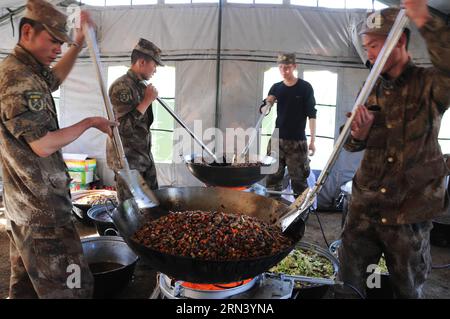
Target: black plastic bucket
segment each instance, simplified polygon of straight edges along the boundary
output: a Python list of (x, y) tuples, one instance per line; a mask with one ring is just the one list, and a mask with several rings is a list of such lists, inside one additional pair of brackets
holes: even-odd
[(450, 215), (446, 215), (433, 219), (433, 228), (430, 233), (430, 240), (431, 244), (436, 246), (443, 247), (450, 247)]

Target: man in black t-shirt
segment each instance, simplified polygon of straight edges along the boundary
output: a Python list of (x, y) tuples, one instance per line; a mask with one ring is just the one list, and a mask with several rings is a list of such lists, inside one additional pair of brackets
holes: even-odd
[[(281, 190), (285, 167), (287, 166), (291, 180), (291, 185), (294, 192), (297, 196), (303, 192), (308, 186), (307, 179), (310, 173), (308, 151), (309, 149), (311, 157), (315, 151), (316, 110), (314, 94), (312, 86), (307, 82), (296, 77), (293, 73), (296, 69), (295, 54), (281, 54), (278, 58), (279, 69), (283, 78), (282, 82), (276, 83), (272, 86), (267, 97), (264, 101), (260, 108), (260, 113), (267, 113), (271, 105), (277, 102), (277, 110), (276, 129), (271, 139), (278, 139), (279, 147), (278, 155), (279, 167), (276, 173), (268, 176), (266, 184), (268, 188), (272, 188), (275, 190)], [(305, 130), (307, 117), (309, 120), (309, 124), (311, 136), (309, 147), (306, 138)], [(271, 154), (271, 140), (268, 147), (268, 154)]]

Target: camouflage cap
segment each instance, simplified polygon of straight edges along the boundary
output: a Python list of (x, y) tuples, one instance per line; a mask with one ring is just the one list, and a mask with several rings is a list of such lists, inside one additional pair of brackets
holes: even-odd
[(42, 0), (27, 0), (26, 11), (24, 17), (40, 23), (41, 23), (48, 33), (50, 33), (53, 37), (62, 42), (73, 43), (67, 33), (67, 16), (56, 8), (56, 7), (46, 1)]
[(160, 66), (164, 66), (160, 57), (161, 50), (153, 43), (152, 42), (142, 38), (140, 38), (137, 44), (134, 49), (149, 56)]
[(400, 10), (399, 8), (391, 7), (381, 10), (368, 13), (365, 19), (361, 23), (359, 35), (367, 34), (371, 34), (388, 35), (393, 25)]
[(295, 53), (282, 53), (278, 55), (278, 59), (277, 60), (278, 64), (296, 64), (296, 58)]

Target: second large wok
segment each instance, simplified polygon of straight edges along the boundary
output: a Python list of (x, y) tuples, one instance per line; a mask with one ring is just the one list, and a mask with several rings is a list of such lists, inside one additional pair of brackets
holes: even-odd
[[(286, 235), (293, 240), (292, 246), (273, 255), (244, 260), (222, 261), (210, 261), (166, 254), (149, 248), (142, 245), (132, 239), (133, 234), (148, 220), (150, 215), (144, 211), (139, 211), (133, 199), (123, 202), (112, 214), (114, 224), (127, 243), (137, 254), (146, 259), (152, 268), (176, 279), (197, 283), (227, 283), (251, 278), (266, 271), (279, 262), (293, 249), (304, 233), (304, 223), (302, 219), (296, 231)], [(252, 216), (268, 223), (272, 223), (280, 213), (286, 209), (286, 205), (272, 199), (250, 193), (217, 187), (187, 187), (183, 188), (168, 188), (155, 191), (163, 210), (172, 211), (200, 210), (207, 211), (219, 211), (232, 214), (241, 214)]]
[(276, 164), (276, 159), (269, 156), (260, 157), (260, 162), (263, 166), (245, 166), (223, 165), (208, 165), (203, 163), (201, 155), (185, 155), (184, 160), (188, 169), (195, 177), (204, 183), (209, 186), (238, 187), (250, 186), (264, 178), (269, 173), (275, 173), (268, 167)]

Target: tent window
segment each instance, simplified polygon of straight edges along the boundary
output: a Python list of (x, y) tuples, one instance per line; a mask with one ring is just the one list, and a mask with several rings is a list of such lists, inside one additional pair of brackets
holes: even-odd
[(59, 124), (60, 122), (60, 99), (61, 87), (57, 89), (59, 90), (53, 92), (52, 95), (55, 105), (57, 115)]
[[(328, 159), (332, 152), (334, 144), (337, 92), (337, 85), (338, 77), (337, 73), (327, 71), (305, 70), (303, 73), (303, 78), (311, 84), (313, 88), (316, 101), (317, 116), (316, 123), (316, 154), (311, 159), (311, 168), (314, 169), (321, 170), (325, 166)], [(309, 135), (309, 124), (307, 124), (306, 131)]]
[(82, 0), (82, 4), (83, 3), (87, 5), (96, 6), (104, 6), (105, 4), (105, 0)]
[(253, 4), (253, 0), (227, 0), (228, 3), (233, 3), (248, 4)]
[[(351, 9), (372, 9), (372, 0), (346, 0), (346, 8)], [(385, 8), (389, 7), (388, 6), (378, 1), (374, 1), (373, 5), (373, 9), (378, 10)]]
[(291, 4), (293, 5), (308, 6), (316, 7), (317, 5), (317, 0), (291, 0)]
[(228, 3), (232, 3), (247, 4), (283, 4), (283, 0), (227, 0)]
[[(154, 121), (151, 127), (152, 135), (152, 152), (155, 162), (160, 163), (172, 163), (174, 120), (157, 101), (152, 104), (154, 117)], [(175, 102), (175, 67), (167, 66), (163, 67), (158, 67), (157, 71), (150, 81), (157, 88), (160, 98), (163, 100), (174, 110)], [(110, 66), (108, 69), (108, 87), (119, 77), (126, 73), (129, 68), (125, 66)]]
[(254, 0), (254, 3), (257, 4), (281, 4), (284, 2), (281, 0)]
[(345, 0), (320, 0), (318, 1), (318, 5), (319, 7), (336, 8), (345, 8)]
[(153, 5), (158, 3), (158, 1), (156, 0), (132, 0), (132, 5)]
[(167, 4), (182, 4), (199, 3), (217, 3), (220, 1), (218, 0), (165, 0), (163, 1)]
[(217, 3), (220, 1), (218, 0), (192, 0), (192, 3)]
[(293, 5), (307, 6), (318, 7), (337, 8), (346, 9), (373, 9), (377, 10), (382, 9), (388, 6), (378, 1), (366, 0), (292, 0), (289, 2)]
[(108, 6), (120, 6), (124, 5), (129, 6), (131, 5), (131, 0), (106, 0), (105, 5)]
[[(321, 170), (325, 165), (333, 149), (334, 143), (335, 122), (336, 112), (337, 90), (337, 74), (329, 71), (317, 70), (304, 70), (302, 78), (307, 81), (313, 86), (316, 102), (317, 115), (316, 142), (316, 154), (311, 159), (311, 168)], [(260, 150), (261, 154), (265, 154), (268, 142), (275, 126), (276, 114), (276, 103), (270, 114), (263, 120), (261, 132), (261, 139)], [(263, 96), (266, 97), (270, 88), (273, 84), (282, 80), (281, 76), (277, 67), (273, 67), (264, 73), (264, 92)], [(306, 125), (306, 133), (309, 139), (309, 124)]]
[(186, 4), (191, 3), (191, 0), (165, 0), (163, 1), (167, 4)]
[(441, 126), (438, 140), (441, 147), (442, 152), (445, 154), (450, 154), (450, 112), (445, 112), (441, 122)]

